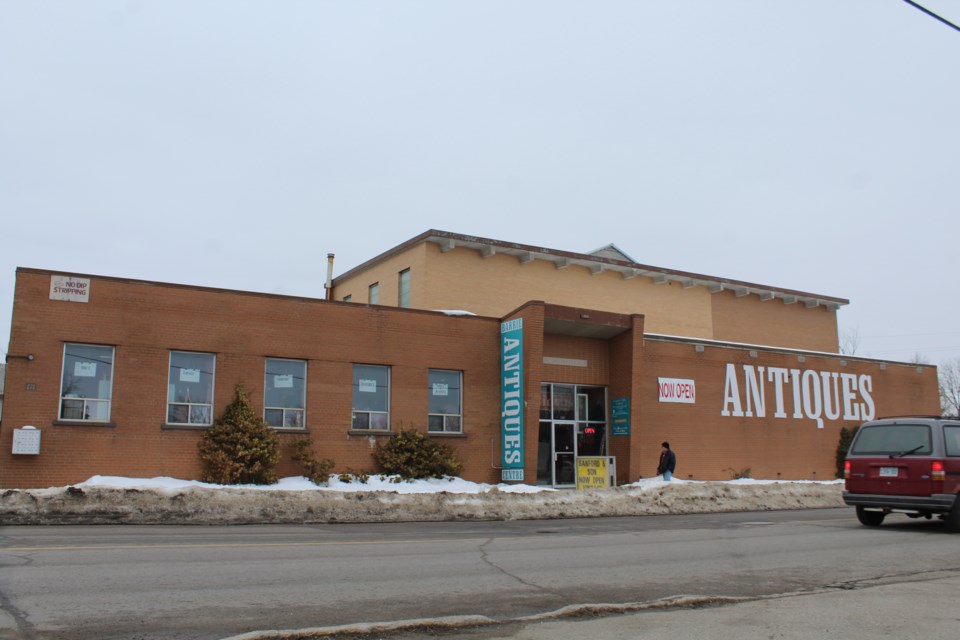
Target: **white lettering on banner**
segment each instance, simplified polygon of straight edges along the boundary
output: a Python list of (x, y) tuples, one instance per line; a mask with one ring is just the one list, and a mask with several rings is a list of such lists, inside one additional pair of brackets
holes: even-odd
[(687, 379), (658, 378), (659, 402), (687, 403), (694, 404), (696, 399), (695, 381)]
[(53, 275), (51, 281), (49, 299), (79, 302), (87, 303), (89, 301), (90, 285), (90, 280), (86, 278), (74, 278), (69, 276)]
[[(504, 463), (515, 464), (521, 462), (521, 409), (520, 366), (519, 339), (505, 338), (503, 342), (503, 366), (504, 376), (502, 382), (502, 420), (504, 456)], [(517, 353), (509, 353), (516, 349)]]
[(774, 407), (773, 418), (787, 419), (785, 388), (789, 389), (793, 407), (792, 418), (797, 419), (807, 418), (815, 421), (820, 429), (824, 428), (824, 420), (834, 421), (841, 418), (850, 421), (872, 420), (875, 416), (875, 406), (872, 396), (872, 376), (865, 374), (857, 374), (823, 371), (742, 365), (743, 397), (740, 390), (740, 377), (737, 364), (727, 363), (721, 417), (766, 417), (766, 387), (772, 382)]

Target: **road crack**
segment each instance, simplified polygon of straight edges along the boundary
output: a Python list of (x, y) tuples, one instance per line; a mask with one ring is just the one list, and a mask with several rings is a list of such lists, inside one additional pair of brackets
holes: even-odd
[(564, 598), (563, 594), (557, 591), (526, 580), (517, 575), (512, 573), (499, 565), (491, 559), (485, 547), (495, 540), (493, 538), (489, 538), (477, 547), (481, 555), (481, 560), (496, 571), (506, 576), (519, 583), (545, 593), (547, 593), (558, 598)]

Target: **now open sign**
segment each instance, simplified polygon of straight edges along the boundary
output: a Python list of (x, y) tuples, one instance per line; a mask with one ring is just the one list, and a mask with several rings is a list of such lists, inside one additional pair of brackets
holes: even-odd
[(691, 379), (658, 378), (659, 400), (661, 402), (685, 403), (694, 404), (696, 399), (695, 381)]

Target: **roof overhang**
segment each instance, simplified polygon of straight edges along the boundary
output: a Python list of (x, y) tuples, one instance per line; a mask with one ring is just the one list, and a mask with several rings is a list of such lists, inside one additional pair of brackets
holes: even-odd
[(439, 245), (444, 253), (456, 248), (464, 248), (476, 251), (482, 256), (505, 255), (515, 257), (521, 265), (536, 261), (551, 262), (558, 269), (566, 269), (572, 266), (577, 266), (587, 269), (593, 276), (605, 272), (617, 272), (624, 280), (642, 276), (650, 278), (654, 284), (679, 283), (683, 288), (706, 287), (712, 294), (731, 290), (738, 298), (756, 294), (762, 301), (779, 299), (785, 304), (803, 303), (807, 308), (823, 307), (830, 311), (835, 311), (841, 306), (849, 304), (847, 299), (821, 295), (711, 276), (655, 267), (638, 263), (586, 254), (581, 254), (440, 231), (431, 230), (418, 239)]

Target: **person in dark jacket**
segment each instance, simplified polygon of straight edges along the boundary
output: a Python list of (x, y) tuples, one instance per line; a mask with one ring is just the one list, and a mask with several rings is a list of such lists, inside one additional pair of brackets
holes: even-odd
[(670, 448), (669, 442), (663, 442), (659, 463), (657, 470), (657, 476), (662, 474), (664, 481), (670, 481), (676, 465), (676, 458), (675, 454)]

